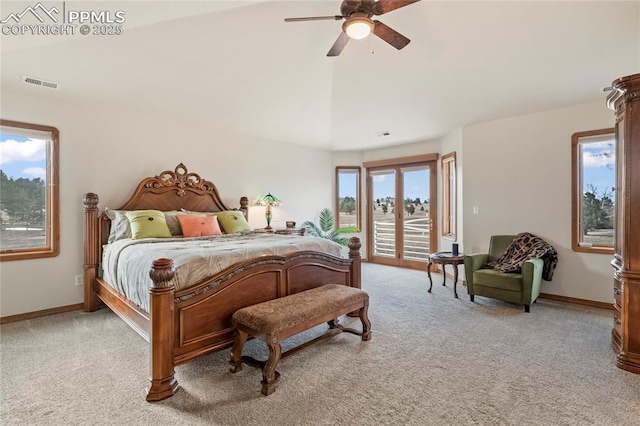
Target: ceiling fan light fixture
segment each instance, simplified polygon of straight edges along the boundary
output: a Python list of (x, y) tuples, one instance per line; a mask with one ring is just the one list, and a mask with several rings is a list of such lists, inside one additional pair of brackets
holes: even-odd
[(362, 13), (354, 13), (343, 23), (343, 30), (350, 38), (355, 39), (362, 39), (368, 36), (372, 32), (374, 27), (374, 23), (366, 14)]

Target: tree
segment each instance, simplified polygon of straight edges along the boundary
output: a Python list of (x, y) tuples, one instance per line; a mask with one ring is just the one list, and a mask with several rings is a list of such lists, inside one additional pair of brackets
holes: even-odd
[(10, 178), (0, 169), (0, 186), (1, 190), (0, 205), (0, 209), (4, 210), (11, 219), (11, 220), (43, 226), (46, 216), (46, 194), (45, 182), (40, 178), (29, 179), (25, 178), (20, 178), (16, 179)]
[(611, 197), (612, 194), (608, 191), (603, 191), (599, 198), (599, 191), (594, 185), (589, 184), (586, 191), (583, 195), (582, 211), (583, 219), (583, 223), (582, 227), (585, 234), (590, 230), (599, 229), (613, 229), (613, 201)]
[(347, 197), (349, 196), (342, 198), (340, 201), (340, 211), (345, 213), (352, 214), (356, 209), (356, 202), (354, 198), (352, 197)]
[(404, 201), (404, 208), (408, 215), (413, 215), (415, 212), (415, 207), (411, 199), (407, 198)]
[(386, 214), (388, 210), (388, 208), (387, 204), (382, 204), (382, 208), (383, 214)]
[(415, 206), (411, 203), (407, 203), (405, 209), (409, 215), (413, 215), (415, 212)]

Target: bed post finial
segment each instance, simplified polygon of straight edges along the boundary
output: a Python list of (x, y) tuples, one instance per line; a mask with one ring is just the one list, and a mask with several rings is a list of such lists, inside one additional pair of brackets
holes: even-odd
[(94, 283), (98, 275), (100, 246), (99, 235), (99, 224), (98, 207), (99, 199), (96, 193), (86, 193), (83, 197), (83, 222), (84, 244), (84, 259), (83, 263), (84, 279), (84, 311), (89, 312), (94, 311), (98, 308), (99, 300), (95, 292)]
[(175, 394), (178, 388), (178, 383), (174, 376), (174, 358), (173, 354), (174, 340), (174, 320), (175, 306), (174, 302), (175, 286), (172, 280), (175, 274), (175, 270), (172, 260), (165, 258), (154, 260), (150, 273), (153, 284), (149, 291), (150, 295), (150, 359), (150, 380), (151, 384), (147, 391), (147, 401), (160, 401)]
[(248, 219), (248, 211), (249, 201), (248, 197), (244, 196), (240, 198), (240, 209), (243, 213), (246, 219)]
[(171, 281), (174, 277), (175, 271), (172, 260), (165, 258), (161, 258), (153, 261), (152, 268), (150, 272), (150, 276), (154, 284), (152, 289), (173, 288), (174, 287)]

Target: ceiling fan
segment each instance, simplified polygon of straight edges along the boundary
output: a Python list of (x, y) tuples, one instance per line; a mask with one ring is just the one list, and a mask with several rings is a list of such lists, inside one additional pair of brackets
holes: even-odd
[(342, 32), (334, 44), (328, 52), (327, 56), (338, 56), (343, 50), (350, 38), (357, 39), (361, 39), (367, 37), (371, 32), (400, 51), (404, 47), (411, 41), (401, 34), (379, 21), (371, 19), (374, 15), (381, 15), (411, 4), (421, 0), (344, 0), (341, 5), (340, 11), (341, 15), (313, 17), (289, 18), (284, 18), (285, 22), (295, 22), (321, 20), (346, 20), (342, 26)]

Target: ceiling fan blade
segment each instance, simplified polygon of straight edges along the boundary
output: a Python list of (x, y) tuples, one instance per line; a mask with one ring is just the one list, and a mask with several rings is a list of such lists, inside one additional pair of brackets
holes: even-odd
[(381, 15), (397, 9), (420, 1), (421, 0), (378, 0), (372, 7), (372, 12), (376, 15)]
[(409, 44), (410, 40), (404, 36), (381, 22), (377, 20), (373, 20), (375, 24), (373, 32), (374, 34), (394, 47), (399, 50), (403, 48), (408, 44)]
[(285, 18), (284, 21), (287, 22), (299, 22), (306, 21), (327, 20), (340, 20), (344, 18), (343, 16), (339, 15), (336, 15), (332, 16), (328, 16), (312, 17), (290, 18)]
[(327, 56), (331, 57), (335, 56), (339, 56), (348, 42), (350, 38), (345, 32), (341, 32), (340, 36), (338, 38), (327, 54)]

